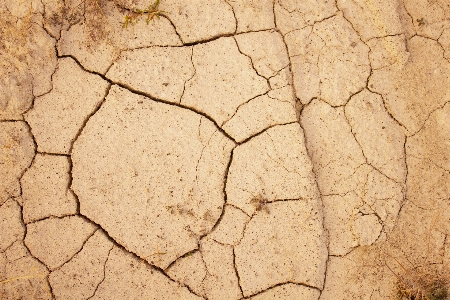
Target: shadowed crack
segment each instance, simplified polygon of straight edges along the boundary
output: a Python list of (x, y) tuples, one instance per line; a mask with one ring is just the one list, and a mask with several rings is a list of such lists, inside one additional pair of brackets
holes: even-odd
[[(73, 178), (73, 161), (71, 156), (70, 155), (68, 160), (69, 162), (69, 176), (68, 189), (73, 196), (76, 201), (77, 207), (76, 209), (77, 215), (81, 215), (80, 211), (81, 207), (81, 205), (78, 196), (72, 188)], [(73, 147), (73, 142), (72, 145)]]
[[(365, 160), (365, 164), (369, 165), (370, 166), (374, 169), (376, 170), (384, 176), (391, 180), (393, 180), (395, 182), (400, 183), (400, 182), (390, 177), (382, 171), (377, 167), (370, 163), (364, 151), (364, 147), (362, 147), (361, 143), (357, 137), (356, 136), (356, 132), (355, 134), (354, 129), (349, 120), (346, 109), (344, 109), (344, 115), (346, 122), (349, 126), (354, 139), (358, 145)], [(353, 95), (348, 99), (350, 99), (355, 95), (360, 93), (362, 90)], [(352, 176), (354, 174), (353, 172)], [(367, 178), (366, 181), (367, 183)]]
[(49, 291), (52, 297), (53, 300), (54, 298), (54, 294), (51, 286), (48, 279), (50, 272), (50, 268), (42, 261), (38, 258), (33, 255), (28, 247), (25, 243), (24, 240), (27, 235), (27, 227), (24, 222), (23, 217), (22, 208), (22, 206), (20, 210), (21, 218), (20, 218), (24, 231), (23, 245), (27, 250), (27, 254), (40, 263), (45, 267), (48, 272), (47, 276), (44, 278), (47, 285), (48, 285)]
[[(100, 73), (94, 71), (90, 71), (84, 68), (82, 64), (74, 57), (71, 55), (64, 55), (59, 58), (70, 57), (86, 72), (100, 76), (104, 80), (108, 82), (112, 85), (113, 84), (118, 86), (134, 94), (146, 97), (156, 102), (163, 103), (168, 105), (175, 106), (185, 109), (189, 110), (210, 120), (217, 128), (221, 133), (231, 140), (236, 143), (236, 141), (223, 130), (211, 117), (206, 114), (191, 107), (184, 106), (180, 104), (178, 104), (153, 97), (144, 92), (139, 91), (130, 86), (129, 85), (115, 82), (109, 79), (104, 75)], [(85, 125), (89, 120), (91, 118), (86, 118)], [(95, 114), (93, 114), (90, 117), (91, 117)]]
[(268, 95), (269, 92), (273, 90), (270, 90), (266, 92), (255, 96), (248, 100), (242, 103), (238, 106), (236, 108), (234, 113), (226, 120), (221, 124), (221, 127), (224, 127), (238, 112), (241, 107), (244, 106), (253, 100), (254, 100), (259, 97), (266, 95)]
[(229, 2), (229, 0), (223, 0), (225, 3), (229, 5), (233, 14), (234, 19), (235, 21), (235, 25), (234, 34), (236, 34), (238, 26), (238, 21), (233, 7)]
[(184, 254), (180, 256), (175, 260), (171, 263), (170, 262), (169, 266), (163, 271), (166, 272), (175, 264), (180, 260), (190, 256), (194, 254), (195, 253), (199, 252), (200, 247), (198, 244), (197, 248), (187, 252)]
[(425, 125), (431, 116), (433, 114), (437, 111), (442, 109), (448, 104), (450, 104), (450, 101), (448, 101), (444, 103), (443, 104), (432, 111), (431, 111), (423, 122), (423, 123), (419, 129), (415, 132), (413, 133), (408, 137), (412, 137), (419, 133), (425, 126)]
[(83, 242), (81, 248), (75, 253), (65, 262), (60, 266), (52, 270), (52, 272), (57, 271), (55, 270), (60, 270), (63, 266), (70, 262), (82, 251), (83, 251), (84, 248), (89, 239), (98, 231), (102, 229), (98, 228), (92, 232)]
[[(314, 286), (309, 285), (305, 283), (302, 283), (287, 281), (285, 282), (279, 283), (263, 290), (259, 292), (242, 298), (243, 299), (249, 299), (258, 295), (264, 294), (264, 293), (273, 289), (277, 287), (282, 286), (288, 284), (292, 284), (298, 286), (300, 286), (316, 290), (320, 292), (320, 293), (323, 291)], [(319, 298), (320, 300), (320, 297)]]
[(297, 123), (296, 121), (292, 121), (294, 122), (290, 122), (281, 124), (275, 124), (263, 129), (263, 130), (257, 133), (252, 135), (241, 142), (236, 144), (240, 145), (244, 144), (256, 137), (265, 133), (270, 129), (274, 127), (288, 125)]
[[(387, 107), (385, 99), (382, 94), (372, 90), (370, 86), (368, 85), (365, 87), (372, 93), (379, 95), (382, 99), (383, 105), (386, 112), (388, 113), (389, 117), (393, 120), (407, 132), (409, 132), (408, 131), (405, 125), (403, 124), (396, 118), (394, 116), (392, 113)], [(373, 70), (371, 66), (371, 73), (368, 79), (369, 82), (371, 75), (372, 77), (372, 72)]]
[(226, 169), (224, 173), (225, 173), (223, 184), (224, 206), (223, 204), (222, 208), (221, 213), (215, 224), (213, 226), (208, 232), (203, 235), (199, 237), (199, 241), (204, 237), (208, 235), (215, 230), (220, 223), (223, 218), (225, 210), (225, 206), (227, 205), (227, 196), (226, 189), (230, 167), (233, 159), (234, 150), (237, 148), (235, 146), (231, 151), (229, 160)]
[[(33, 164), (35, 160), (37, 153), (37, 143), (33, 134), (32, 135), (31, 127), (27, 121), (25, 120), (21, 121), (12, 121), (15, 122), (24, 122), (27, 126), (26, 125), (28, 132), (29, 136), (32, 138), (33, 144), (33, 151), (34, 155), (29, 164), (26, 168), (23, 169), (18, 179), (19, 181), (20, 192), (19, 195), (20, 198), (23, 194), (22, 182), (22, 178), (24, 175), (29, 169)], [(19, 204), (21, 203), (18, 204), (21, 206), (23, 206)]]
[(179, 101), (178, 104), (181, 105), (181, 102), (183, 98), (186, 88), (186, 84), (192, 80), (196, 74), (196, 70), (195, 65), (193, 61), (193, 59), (194, 47), (191, 47), (191, 54), (190, 59), (192, 67), (194, 71), (192, 75), (189, 79), (185, 80), (183, 87), (183, 90)]
[[(329, 253), (329, 238), (327, 238), (327, 247), (328, 255), (325, 264), (325, 273), (323, 285), (323, 289), (321, 290), (319, 290), (319, 295), (318, 300), (320, 300), (322, 296), (323, 290), (324, 292), (326, 285), (327, 287), (327, 281), (328, 267), (330, 260), (331, 255)], [(327, 234), (328, 237), (328, 232), (324, 227), (324, 230)]]
[[(268, 78), (265, 77), (259, 73), (257, 69), (256, 69), (253, 61), (250, 55), (248, 55), (241, 51), (239, 44), (234, 36), (233, 35), (233, 39), (240, 54), (246, 56), (248, 58), (253, 69), (258, 76), (265, 79), (267, 83), (267, 84), (270, 88), (270, 84)], [(270, 30), (263, 30), (266, 31), (272, 31)]]
[[(322, 216), (322, 230), (324, 231), (326, 238), (326, 247), (328, 256), (325, 263), (324, 280), (323, 287), (325, 288), (326, 281), (327, 279), (328, 265), (330, 258), (330, 242), (329, 233), (325, 225), (325, 208), (323, 200), (324, 195), (323, 195), (319, 185), (318, 180), (317, 171), (314, 171), (316, 167), (312, 159), (311, 151), (308, 147), (308, 140), (305, 127), (302, 123), (301, 118), (303, 112), (305, 107), (304, 105), (303, 110), (300, 114), (299, 120), (298, 122), (303, 132), (302, 132), (304, 140), (304, 145), (306, 149), (306, 153), (313, 166), (311, 170), (314, 178), (314, 183), (319, 194), (319, 201), (321, 206), (321, 210), (320, 212)], [(319, 300), (322, 294), (322, 290), (320, 290)], [(310, 101), (308, 105), (312, 103), (312, 101)]]
[(239, 273), (237, 269), (236, 262), (235, 248), (233, 245), (233, 253), (232, 251), (233, 257), (233, 267), (235, 271), (236, 276), (238, 280), (238, 285), (241, 295), (244, 295), (243, 290), (241, 284), (241, 279)]
[(106, 266), (108, 262), (110, 255), (110, 254), (113, 249), (115, 245), (114, 242), (108, 252), (108, 254), (103, 266), (103, 276), (102, 280), (98, 283), (92, 295), (88, 298), (86, 299), (92, 299), (95, 295), (97, 291), (100, 286), (104, 281), (106, 277)]
[[(69, 152), (70, 156), (72, 153), (74, 143), (78, 138), (85, 127), (90, 118), (97, 113), (97, 112), (102, 106), (106, 100), (106, 98), (108, 95), (112, 85), (109, 82), (109, 84), (106, 88), (105, 93), (103, 97), (103, 100), (99, 102), (89, 115), (86, 117), (79, 129), (74, 138), (71, 142), (71, 144), (68, 152)], [(81, 66), (78, 62), (77, 63)], [(72, 166), (72, 161), (71, 164)]]
[(164, 14), (163, 14), (160, 16), (168, 20), (172, 26), (174, 30), (180, 41), (184, 44), (184, 42), (175, 25), (171, 19), (170, 18), (170, 17)]

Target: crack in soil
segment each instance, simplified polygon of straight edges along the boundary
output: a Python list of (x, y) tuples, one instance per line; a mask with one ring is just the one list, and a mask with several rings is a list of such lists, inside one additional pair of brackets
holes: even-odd
[(95, 295), (96, 294), (98, 289), (100, 286), (104, 281), (106, 277), (106, 266), (108, 262), (110, 255), (111, 252), (115, 246), (115, 245), (114, 241), (111, 247), (108, 252), (108, 254), (103, 266), (103, 276), (102, 280), (98, 283), (92, 295), (88, 298), (86, 299), (92, 299)]

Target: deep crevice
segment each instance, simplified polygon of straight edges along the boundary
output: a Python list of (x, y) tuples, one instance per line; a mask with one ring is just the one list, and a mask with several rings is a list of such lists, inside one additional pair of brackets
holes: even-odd
[(210, 38), (198, 41), (186, 43), (183, 44), (183, 46), (192, 46), (204, 44), (211, 42), (212, 42), (221, 38), (228, 37), (234, 37), (235, 33), (226, 33), (228, 34), (223, 34), (214, 36)]
[(39, 154), (43, 156), (53, 156), (66, 157), (70, 157), (70, 155), (68, 154), (60, 153), (44, 152), (36, 151), (36, 154)]

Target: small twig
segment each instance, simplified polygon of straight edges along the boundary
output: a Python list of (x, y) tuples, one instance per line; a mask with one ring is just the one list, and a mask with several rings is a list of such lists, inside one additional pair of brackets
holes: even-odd
[(159, 4), (161, 0), (156, 0), (153, 4), (149, 5), (146, 9), (135, 9), (131, 14), (127, 15), (124, 16), (124, 22), (122, 25), (123, 28), (127, 28), (129, 24), (134, 25), (139, 21), (139, 17), (140, 17), (146, 14), (147, 15), (146, 22), (147, 24), (156, 17), (158, 18), (163, 15), (164, 15), (164, 11), (158, 9)]

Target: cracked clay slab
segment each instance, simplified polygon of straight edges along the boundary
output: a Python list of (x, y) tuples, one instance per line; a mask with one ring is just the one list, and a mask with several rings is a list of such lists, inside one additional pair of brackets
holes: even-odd
[(97, 286), (101, 283), (104, 278), (105, 265), (114, 244), (108, 238), (102, 230), (97, 230), (93, 236), (87, 241), (82, 250), (60, 268), (52, 272), (49, 277), (49, 281), (56, 298), (61, 299), (73, 300), (78, 299), (87, 299), (93, 296)]
[(276, 19), (277, 27), (284, 35), (292, 31), (300, 29), (326, 19), (336, 14), (337, 10), (335, 3), (335, 1), (323, 0), (304, 0), (300, 1), (294, 0), (279, 0), (274, 2), (274, 11)]
[[(366, 158), (357, 139), (358, 137), (365, 150), (370, 142), (370, 133), (373, 128), (386, 132), (386, 136), (381, 135), (378, 143), (386, 143), (393, 153), (402, 156), (402, 147), (397, 144), (398, 151), (388, 142), (391, 138), (395, 141), (404, 137), (398, 127), (393, 125), (376, 102), (368, 105), (379, 97), (372, 99), (369, 93), (365, 98), (364, 93), (360, 93), (357, 97), (353, 98), (346, 108), (334, 108), (319, 100), (313, 100), (303, 111), (301, 121), (305, 131), (307, 146), (310, 151), (318, 184), (323, 196), (324, 212), (324, 225), (330, 233), (329, 252), (334, 255), (345, 255), (358, 245), (370, 245), (377, 241), (381, 235), (383, 228), (387, 233), (394, 226), (403, 198), (403, 182), (399, 183), (385, 175), (366, 162), (371, 160), (376, 166), (378, 161), (383, 161), (382, 151), (368, 152), (370, 159)], [(355, 116), (354, 111), (361, 105), (369, 106), (363, 112), (368, 115), (366, 120), (351, 119), (352, 124), (360, 123), (360, 127), (355, 128), (356, 135), (347, 120), (345, 113)], [(385, 117), (371, 119), (370, 114), (378, 114)], [(394, 174), (404, 174), (405, 170), (399, 169)], [(370, 130), (364, 131), (365, 125), (372, 125)], [(385, 170), (383, 163), (378, 163), (381, 170)]]
[[(1, 22), (0, 37), (0, 47), (1, 51), (0, 60), (0, 68), (2, 72), (0, 79), (0, 120), (19, 120), (23, 118), (22, 115), (32, 105), (34, 97), (39, 96), (49, 91), (52, 86), (51, 77), (55, 69), (57, 62), (55, 50), (55, 41), (38, 23), (34, 18), (30, 8), (26, 7), (25, 14), (18, 17), (14, 16), (8, 11), (4, 11), (3, 4), (0, 8), (0, 18)], [(36, 8), (36, 4), (32, 6)]]
[(179, 103), (183, 94), (186, 81), (194, 75), (194, 69), (191, 62), (192, 47), (151, 47), (149, 48), (139, 49), (123, 52), (119, 58), (112, 66), (105, 76), (114, 82), (131, 87), (152, 97), (170, 102)]
[(450, 7), (449, 2), (445, 0), (424, 1), (416, 0), (403, 0), (404, 6), (413, 22), (411, 22), (417, 35), (436, 40), (446, 28), (450, 28), (450, 19), (449, 21)]
[(252, 0), (248, 1), (236, 0), (228, 0), (227, 2), (232, 6), (237, 23), (237, 33), (247, 32), (252, 31), (258, 31), (270, 29), (275, 28), (275, 24), (273, 8), (273, 0)]
[(94, 224), (79, 216), (69, 216), (62, 218), (50, 218), (33, 223), (27, 224), (27, 231), (25, 239), (25, 244), (33, 256), (37, 258), (47, 266), (51, 270), (58, 268), (73, 257), (83, 246), (86, 240), (95, 232), (96, 228)]
[(132, 254), (116, 246), (110, 251), (105, 267), (105, 277), (96, 290), (94, 295), (91, 299), (95, 300), (118, 299), (145, 299), (158, 300), (162, 296), (167, 299), (200, 300), (201, 298), (193, 294), (186, 288), (170, 280), (159, 271), (153, 268)]
[(200, 241), (200, 249), (181, 258), (174, 263), (168, 270), (168, 275), (175, 280), (187, 286), (198, 295), (213, 300), (242, 299), (242, 294), (239, 286), (238, 279), (234, 265), (234, 254), (232, 246), (222, 244), (215, 241), (208, 236), (204, 238)]
[(92, 74), (85, 71), (71, 58), (61, 58), (58, 62), (58, 66), (57, 70), (53, 76), (53, 88), (51, 92), (35, 99), (34, 106), (25, 116), (26, 121), (30, 124), (31, 128), (40, 152), (65, 154), (69, 154), (73, 142), (88, 116), (99, 106), (103, 99), (106, 91), (109, 84), (97, 75)]
[[(111, 65), (118, 57), (122, 51), (145, 47), (158, 46), (170, 46), (181, 45), (180, 39), (171, 23), (168, 19), (162, 18), (148, 26), (145, 22), (140, 22), (125, 29), (122, 27), (124, 13), (116, 5), (116, 1), (97, 1), (88, 3), (88, 8), (84, 13), (84, 21), (76, 23), (68, 28), (64, 28), (61, 32), (61, 37), (58, 41), (57, 46), (59, 56), (72, 56), (86, 69), (95, 72), (103, 74), (107, 72)], [(98, 9), (103, 10), (102, 15), (99, 19), (98, 13)], [(96, 33), (100, 33), (100, 37), (96, 37)], [(143, 7), (148, 5), (148, 3), (144, 3)]]
[(77, 213), (77, 201), (73, 192), (69, 189), (70, 173), (70, 162), (68, 157), (62, 156), (37, 154), (31, 167), (26, 171), (21, 180), (22, 187), (23, 215), (23, 219), (25, 223), (31, 222), (46, 218), (51, 216), (62, 217), (66, 215), (72, 215)]
[(406, 167), (404, 147), (406, 137), (404, 128), (397, 123), (390, 117), (383, 104), (382, 96), (369, 92), (366, 88), (362, 92), (355, 95), (351, 98), (345, 109), (345, 113), (356, 139), (360, 145), (363, 152), (366, 157), (368, 162), (392, 179), (398, 182), (404, 182), (406, 178)]
[(392, 268), (395, 263), (394, 259), (391, 259), (386, 267), (386, 256), (385, 251), (390, 248), (383, 243), (381, 246), (373, 247), (361, 247), (354, 250), (349, 254), (343, 257), (335, 256), (330, 257), (327, 263), (327, 279), (320, 298), (322, 300), (351, 299), (395, 299), (397, 291), (395, 285), (397, 279), (392, 271), (388, 269), (388, 266)]
[(287, 33), (285, 38), (292, 64), (293, 80), (296, 94), (303, 104), (307, 104), (314, 98), (319, 98), (334, 106), (345, 105), (351, 95), (363, 89), (370, 74), (370, 68), (368, 56), (369, 48), (360, 39), (357, 33), (352, 26), (343, 16), (339, 14), (333, 17), (305, 28)]
[[(282, 99), (271, 98), (269, 95), (265, 95), (259, 96), (239, 106), (236, 112), (228, 121), (223, 124), (222, 128), (239, 143), (244, 141), (252, 136), (257, 134), (270, 127), (275, 125), (295, 122), (297, 120), (294, 105), (295, 107), (293, 96), (282, 97)], [(255, 110), (260, 113), (255, 114)]]
[(407, 45), (396, 44), (394, 49), (387, 48), (382, 52), (386, 57), (390, 57), (398, 52), (404, 52), (407, 48), (410, 55), (402, 54), (407, 57), (402, 59), (386, 67), (373, 71), (369, 81), (369, 88), (373, 91), (382, 94), (385, 100), (387, 109), (397, 121), (405, 127), (407, 131), (407, 135), (412, 135), (418, 132), (424, 124), (431, 112), (443, 106), (446, 102), (450, 101), (450, 87), (449, 83), (450, 73), (450, 63), (443, 55), (443, 49), (436, 41), (418, 36), (415, 36), (409, 40), (403, 42)]
[(357, 0), (338, 0), (337, 5), (347, 18), (353, 25), (360, 35), (363, 41), (378, 37), (391, 36), (403, 33), (403, 26), (399, 11), (402, 5), (400, 0), (377, 0), (373, 1)]
[(206, 267), (206, 275), (203, 281), (204, 292), (207, 299), (215, 300), (240, 299), (242, 295), (239, 285), (234, 263), (233, 247), (228, 245), (223, 245), (209, 238), (203, 238), (200, 242), (200, 251)]
[(224, 212), (222, 217), (220, 221), (213, 231), (209, 236), (214, 240), (220, 243), (230, 245), (235, 245), (239, 243), (243, 236), (244, 231), (247, 224), (250, 219), (248, 215), (241, 210), (234, 207), (235, 206), (227, 205), (224, 208)]
[[(420, 131), (413, 136), (408, 138), (406, 145), (408, 172), (407, 185), (408, 183), (407, 198), (419, 207), (443, 211), (448, 207), (448, 200), (450, 197), (450, 158), (448, 154), (450, 153), (450, 128), (448, 120), (450, 119), (450, 103), (448, 103), (442, 108), (437, 110), (431, 114)], [(424, 181), (424, 177), (429, 179)]]
[(16, 240), (22, 240), (24, 236), (24, 228), (21, 221), (21, 214), (20, 207), (16, 201), (10, 199), (0, 206), (0, 251), (4, 251), (13, 244)]
[(0, 205), (4, 203), (9, 197), (16, 197), (20, 195), (20, 184), (19, 180), (25, 170), (31, 163), (34, 156), (35, 146), (31, 135), (29, 132), (29, 128), (25, 122), (20, 121), (16, 122), (1, 122), (0, 127)]
[(148, 98), (134, 94), (117, 86), (113, 86), (102, 107), (88, 122), (73, 148), (73, 189), (79, 198), (81, 213), (100, 225), (115, 241), (142, 258), (163, 269), (167, 268), (174, 260), (198, 247), (199, 236), (210, 231), (221, 215), (224, 203), (224, 183), (225, 173), (234, 143), (223, 135), (213, 123), (204, 117), (189, 110), (172, 105), (156, 102)]
[[(211, 39), (215, 37), (231, 34), (236, 31), (236, 19), (235, 19), (232, 6), (226, 0), (199, 0), (193, 1), (173, 0), (161, 1), (159, 8), (163, 11), (167, 12), (183, 42), (188, 44)], [(143, 2), (143, 6), (147, 6), (148, 2)]]
[(204, 287), (203, 283), (206, 276), (207, 272), (206, 266), (201, 254), (200, 251), (195, 251), (179, 259), (175, 262), (166, 270), (166, 274), (175, 281), (187, 286), (192, 291), (197, 295), (204, 297), (205, 295)]
[(220, 126), (234, 114), (239, 106), (251, 99), (261, 95), (269, 91), (269, 85), (267, 81), (264, 77), (258, 75), (252, 65), (250, 58), (241, 53), (234, 38), (230, 37), (223, 37), (208, 43), (195, 45), (193, 49), (192, 62), (194, 66), (195, 72), (194, 76), (186, 83), (185, 91), (181, 100), (181, 104), (202, 112), (209, 116)]
[(324, 225), (329, 234), (329, 254), (336, 256), (344, 256), (358, 246), (364, 246), (371, 245), (379, 241), (383, 240), (383, 234), (391, 232), (395, 225), (404, 198), (402, 185), (388, 178), (376, 170), (373, 170), (358, 180), (362, 181), (357, 189), (344, 194), (326, 195), (322, 197), (324, 208)]
[(288, 58), (286, 47), (284, 43), (283, 38), (277, 31), (260, 31), (237, 35), (235, 38), (237, 42), (240, 51), (251, 58), (254, 67), (258, 74), (266, 78), (276, 75), (280, 70), (289, 65), (289, 56)]
[[(398, 281), (426, 267), (450, 267), (450, 0), (0, 0), (0, 121), (0, 299), (191, 300), (384, 300), (398, 297)], [(139, 16), (140, 21), (123, 27), (124, 17)], [(152, 9), (161, 10), (154, 15), (135, 9)]]
[(303, 199), (311, 201), (312, 205), (318, 205), (319, 194), (312, 169), (312, 163), (307, 154), (303, 132), (298, 123), (273, 127), (243, 144), (237, 146), (233, 153), (233, 159), (231, 163), (226, 187), (227, 197), (227, 202), (239, 208), (251, 216), (260, 208), (256, 200), (260, 195), (265, 202), (287, 199)]
[(314, 300), (318, 300), (320, 295), (320, 291), (318, 289), (312, 288), (299, 284), (287, 283), (267, 290), (257, 295), (248, 299), (255, 300), (282, 300), (291, 299)]
[(296, 201), (283, 201), (267, 204), (269, 211), (260, 211), (252, 218), (247, 227), (240, 244), (235, 247), (236, 266), (244, 296), (250, 296), (277, 284), (288, 282), (305, 284), (322, 290), (325, 277), (325, 266), (327, 255), (325, 240), (325, 233), (321, 224), (322, 218), (317, 208), (310, 201), (298, 200)]
[(325, 274), (325, 263), (327, 255), (326, 238), (322, 225), (322, 211), (314, 175), (312, 171), (312, 164), (307, 153), (302, 129), (297, 122), (292, 124), (276, 126), (251, 139), (234, 150), (227, 183), (227, 202), (241, 209), (249, 215), (253, 216), (246, 226), (243, 237), (235, 248), (236, 266), (244, 296), (251, 296), (277, 284), (288, 282), (301, 283), (318, 288), (322, 287)]
[(0, 253), (0, 294), (2, 299), (36, 299), (49, 300), (53, 299), (48, 282), (46, 278), (49, 272), (47, 268), (35, 258), (28, 253), (23, 256), (13, 260), (8, 258), (4, 261), (4, 265), (2, 267), (2, 253)]
[[(345, 193), (356, 188), (359, 182), (358, 177), (362, 173), (366, 173), (369, 167), (365, 164), (366, 160), (361, 149), (354, 136), (345, 116), (344, 109), (341, 107), (335, 108), (320, 100), (314, 100), (302, 111), (301, 123), (305, 131), (307, 144), (320, 190), (323, 195)], [(322, 146), (327, 144), (327, 148)]]

